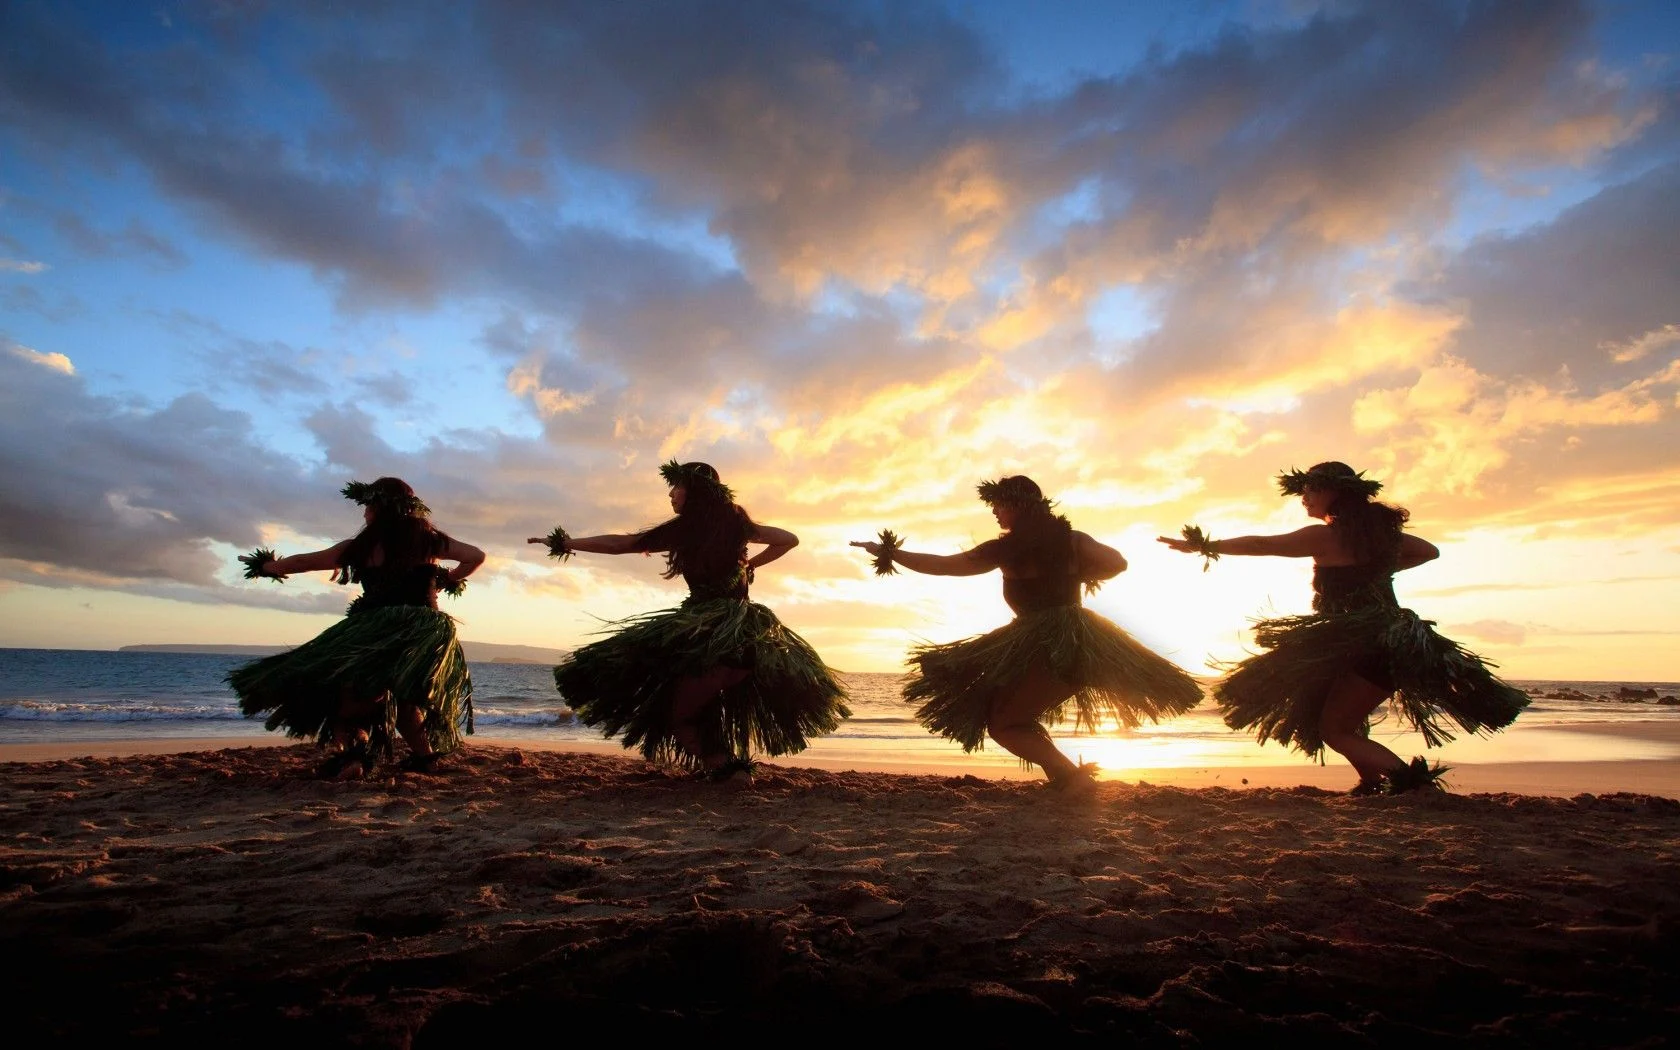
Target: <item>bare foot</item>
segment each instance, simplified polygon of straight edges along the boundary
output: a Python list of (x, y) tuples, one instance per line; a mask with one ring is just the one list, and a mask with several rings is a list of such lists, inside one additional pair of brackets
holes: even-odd
[(1077, 768), (1060, 776), (1051, 778), (1046, 785), (1048, 789), (1065, 798), (1074, 799), (1082, 799), (1094, 796), (1098, 792), (1097, 767), (1093, 764), (1081, 763)]
[(371, 772), (375, 764), (368, 740), (364, 736), (354, 740), (326, 759), (318, 769), (316, 775), (322, 779), (343, 780), (359, 780)]
[(709, 767), (705, 773), (707, 779), (714, 783), (728, 783), (751, 784), (756, 763), (748, 759), (732, 758), (714, 767)]
[(328, 780), (361, 780), (366, 772), (361, 754), (354, 753), (349, 749), (344, 749), (328, 757), (317, 769), (316, 774), (319, 779)]

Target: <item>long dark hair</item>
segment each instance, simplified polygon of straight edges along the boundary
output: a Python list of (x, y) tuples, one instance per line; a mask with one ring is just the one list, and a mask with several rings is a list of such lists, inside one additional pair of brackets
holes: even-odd
[(1330, 461), (1315, 465), (1306, 472), (1312, 484), (1328, 489), (1333, 494), (1328, 509), (1328, 524), (1348, 554), (1361, 564), (1369, 563), (1390, 564), (1397, 558), (1403, 529), (1410, 516), (1406, 509), (1375, 500), (1368, 490), (1377, 486), (1358, 484), (1359, 476), (1343, 463)]
[(1015, 475), (981, 486), (982, 497), (991, 496), (988, 502), (1008, 503), (1018, 509), (1013, 527), (988, 544), (995, 544), (1002, 564), (1013, 570), (1029, 569), (1038, 575), (1059, 575), (1072, 569), (1071, 521), (1064, 515), (1056, 514), (1037, 483), (1023, 475)]
[(698, 580), (713, 580), (734, 576), (746, 558), (746, 544), (756, 527), (746, 510), (735, 503), (714, 467), (701, 461), (680, 464), (680, 472), (688, 478), (680, 483), (685, 493), (682, 508), (674, 518), (636, 534), (633, 551), (666, 551), (666, 568), (662, 576), (669, 579), (681, 576)]
[(343, 584), (361, 582), (375, 548), (382, 554), (380, 569), (404, 570), (432, 562), (448, 544), (449, 538), (427, 520), (425, 508), (407, 483), (396, 477), (381, 477), (367, 487), (364, 505), (372, 509), (373, 517), (342, 552), (334, 581)]

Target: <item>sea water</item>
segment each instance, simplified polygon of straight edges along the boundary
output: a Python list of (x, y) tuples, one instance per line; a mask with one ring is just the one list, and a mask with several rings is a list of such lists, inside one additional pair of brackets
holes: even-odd
[[(168, 652), (0, 649), (0, 744), (85, 742), (196, 737), (281, 742), (285, 739), (240, 714), (225, 677), (252, 656)], [(1660, 740), (1639, 739), (1636, 722), (1680, 723), (1680, 704), (1661, 702), (1680, 697), (1680, 683), (1512, 681), (1535, 699), (1510, 730), (1489, 736), (1461, 738), (1430, 754), (1444, 761), (1607, 761), (1680, 758), (1680, 748)], [(1054, 732), (1066, 752), (1115, 772), (1123, 769), (1286, 764), (1303, 759), (1276, 744), (1258, 745), (1249, 736), (1228, 731), (1210, 701), (1193, 711), (1158, 724), (1077, 733), (1070, 722)], [(1017, 767), (1013, 757), (993, 746), (966, 756), (955, 743), (926, 733), (900, 698), (901, 674), (849, 673), (841, 676), (850, 694), (851, 715), (834, 734), (812, 742), (812, 754), (847, 755), (877, 763), (943, 767), (979, 772)], [(549, 666), (517, 663), (472, 663), (475, 717), (479, 737), (552, 743), (604, 739), (597, 730), (578, 724), (556, 690)], [(1423, 742), (1413, 734), (1399, 733), (1391, 718), (1377, 721), (1372, 734), (1404, 756), (1424, 752)]]

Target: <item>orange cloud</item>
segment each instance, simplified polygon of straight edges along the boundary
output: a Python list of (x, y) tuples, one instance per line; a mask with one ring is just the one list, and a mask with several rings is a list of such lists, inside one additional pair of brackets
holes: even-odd
[(522, 362), (509, 371), (506, 381), (507, 390), (515, 396), (529, 399), (541, 417), (545, 419), (574, 412), (593, 403), (596, 398), (592, 392), (569, 392), (564, 389), (544, 386), (541, 380), (541, 360), (533, 358)]
[(67, 375), (75, 375), (75, 369), (71, 359), (63, 353), (38, 351), (20, 344), (13, 343), (8, 348), (14, 356), (31, 363)]
[(1642, 379), (1623, 388), (1588, 397), (1577, 396), (1566, 373), (1552, 386), (1529, 380), (1503, 382), (1483, 374), (1461, 360), (1450, 356), (1421, 371), (1414, 385), (1370, 392), (1356, 400), (1352, 412), (1356, 432), (1382, 436), (1392, 461), (1405, 464), (1405, 473), (1445, 492), (1473, 493), (1482, 477), (1510, 461), (1512, 442), (1551, 429), (1636, 426), (1657, 423), (1663, 416), (1663, 405), (1651, 396), (1652, 378)]

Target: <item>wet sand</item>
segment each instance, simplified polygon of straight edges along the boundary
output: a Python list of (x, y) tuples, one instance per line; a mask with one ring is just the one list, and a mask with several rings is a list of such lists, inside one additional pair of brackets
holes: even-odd
[[(1455, 792), (1505, 792), (1563, 797), (1621, 792), (1657, 795), (1680, 800), (1680, 759), (1592, 761), (1537, 761), (1454, 762), (1446, 781)], [(1274, 746), (1270, 764), (1107, 768), (1099, 775), (1106, 782), (1186, 787), (1281, 788), (1308, 786), (1336, 792), (1351, 787), (1356, 779), (1349, 765), (1332, 755), (1323, 766)], [(986, 779), (1041, 781), (1041, 773), (998, 758), (995, 749), (986, 753), (993, 761), (978, 761), (953, 745), (940, 751), (878, 753), (860, 749), (834, 748), (826, 738), (804, 753), (773, 759), (775, 765), (829, 770), (945, 776), (973, 775)], [(105, 758), (286, 745), (282, 738), (268, 733), (261, 736), (148, 738), (110, 741), (0, 744), (0, 764), (91, 757)], [(1662, 745), (1680, 755), (1680, 720), (1590, 722), (1527, 728), (1528, 733), (1582, 733), (1620, 737), (1632, 743)], [(470, 746), (514, 748), (530, 752), (576, 752), (620, 756), (628, 754), (616, 741), (512, 738), (483, 734), (470, 738)], [(1063, 743), (1077, 753), (1079, 737)]]
[[(0, 943), (23, 972), (9, 980), (8, 1032), (27, 1044), (70, 1037), (179, 1044), (445, 1046), (533, 1027), (564, 1041), (599, 1021), (621, 1038), (881, 1040), (921, 1025), (962, 1046), (1044, 1039), (1091, 1045), (1196, 1046), (1266, 1037), (1348, 1045), (1660, 1045), (1680, 1024), (1672, 1003), (1680, 945), (1680, 801), (1625, 791), (1558, 797), (1476, 791), (1357, 799), (1305, 785), (1238, 789), (1104, 782), (1094, 798), (1073, 803), (1031, 781), (765, 765), (750, 783), (704, 784), (617, 754), (477, 745), (451, 758), (439, 775), (383, 775), (347, 784), (309, 779), (318, 754), (306, 745), (61, 759), (0, 748), (0, 775)], [(1347, 770), (1322, 770), (1343, 788)]]

